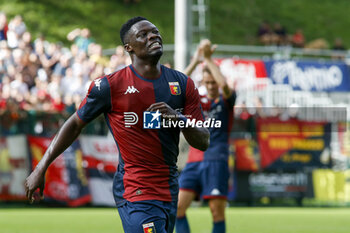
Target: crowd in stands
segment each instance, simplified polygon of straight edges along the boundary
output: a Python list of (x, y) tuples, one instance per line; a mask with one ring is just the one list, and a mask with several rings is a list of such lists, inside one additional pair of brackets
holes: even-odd
[(278, 22), (274, 23), (272, 27), (267, 21), (263, 21), (258, 27), (257, 36), (259, 41), (262, 45), (285, 46), (292, 46), (296, 48), (322, 49), (331, 49), (339, 51), (343, 51), (347, 50), (343, 43), (342, 39), (338, 37), (334, 39), (333, 46), (330, 46), (328, 42), (325, 39), (321, 38), (314, 39), (308, 42), (307, 42), (302, 29), (298, 28), (293, 34), (289, 34), (286, 28)]
[[(44, 34), (33, 39), (31, 34), (27, 29), (25, 22), (22, 17), (18, 15), (9, 20), (4, 12), (0, 12), (0, 114), (11, 109), (30, 111), (39, 111), (59, 113), (65, 112), (70, 113), (75, 111), (84, 97), (91, 81), (99, 76), (116, 71), (131, 63), (130, 59), (121, 46), (116, 47), (115, 53), (109, 57), (103, 56), (101, 45), (95, 42), (88, 28), (77, 28), (68, 33), (67, 38), (71, 43), (69, 48), (65, 47), (60, 43), (53, 43), (45, 40)], [(291, 44), (296, 47), (305, 47), (305, 40), (302, 30), (298, 29), (293, 35), (289, 35), (285, 27), (276, 22), (272, 29), (267, 22), (263, 22), (259, 28), (258, 35), (261, 43), (265, 45), (284, 45)], [(341, 39), (337, 37), (333, 50), (346, 50)]]
[(21, 16), (18, 15), (8, 21), (5, 13), (0, 13), (0, 113), (11, 110), (40, 111), (60, 113), (65, 112), (71, 113), (75, 111), (84, 97), (91, 81), (96, 78), (107, 73), (111, 73), (120, 69), (131, 63), (129, 56), (126, 55), (122, 46), (117, 47), (114, 54), (110, 57), (103, 56), (102, 51), (102, 46), (94, 41), (90, 34), (90, 30), (86, 28), (80, 29), (75, 29), (68, 34), (67, 39), (72, 42), (69, 48), (63, 47), (61, 43), (53, 43), (45, 40), (43, 35), (37, 38), (33, 38)]

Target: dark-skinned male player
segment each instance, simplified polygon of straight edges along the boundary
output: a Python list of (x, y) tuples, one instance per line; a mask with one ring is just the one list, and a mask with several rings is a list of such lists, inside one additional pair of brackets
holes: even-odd
[(180, 72), (167, 68), (160, 64), (159, 60), (162, 55), (162, 38), (156, 26), (143, 17), (134, 17), (125, 23), (121, 28), (120, 35), (125, 49), (131, 57), (132, 65), (111, 74), (98, 78), (92, 82), (85, 98), (76, 112), (63, 125), (51, 143), (38, 165), (26, 180), (25, 186), (27, 198), (33, 203), (33, 192), (39, 188), (41, 197), (43, 193), (45, 172), (54, 159), (60, 155), (78, 136), (84, 126), (98, 116), (103, 113), (120, 152), (118, 168), (114, 178), (113, 187), (113, 193), (120, 217), (123, 224), (124, 231), (128, 233), (154, 232), (161, 233), (169, 233), (173, 232), (176, 216), (178, 192), (178, 182), (177, 163), (179, 135), (181, 131), (190, 145), (204, 152), (209, 144), (209, 133), (207, 129), (195, 126), (180, 129), (179, 127), (165, 128), (161, 126), (161, 116), (176, 122), (191, 120), (203, 121), (199, 96), (192, 80)]

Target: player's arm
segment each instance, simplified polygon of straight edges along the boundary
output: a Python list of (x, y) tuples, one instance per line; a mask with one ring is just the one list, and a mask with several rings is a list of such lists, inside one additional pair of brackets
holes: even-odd
[(210, 135), (209, 130), (203, 127), (202, 128), (194, 127), (192, 128), (184, 128), (183, 127), (182, 132), (187, 142), (193, 147), (199, 150), (204, 151), (209, 147), (210, 141)]
[(32, 173), (26, 178), (25, 184), (26, 196), (30, 202), (34, 201), (33, 195), (34, 191), (38, 188), (40, 189), (40, 195), (42, 199), (43, 197), (44, 185), (45, 181), (44, 180), (45, 174), (50, 164), (62, 153), (71, 145), (78, 136), (86, 123), (78, 118), (77, 114), (73, 114), (63, 125), (55, 137), (46, 151), (43, 157), (38, 164)]
[(33, 200), (33, 193), (38, 187), (40, 190), (40, 196), (43, 197), (44, 182), (45, 173), (51, 163), (63, 152), (71, 145), (78, 136), (85, 125), (104, 112), (108, 112), (111, 108), (110, 88), (109, 83), (106, 77), (96, 79), (93, 83), (91, 83), (89, 90), (76, 113), (71, 116), (63, 125), (51, 143), (38, 165), (26, 180), (25, 184), (26, 196), (31, 203)]
[(79, 28), (77, 28), (68, 33), (67, 38), (67, 40), (72, 41), (78, 36), (80, 35), (81, 31)]
[(212, 55), (216, 48), (216, 44), (212, 46), (210, 41), (206, 39), (201, 42), (201, 44), (203, 51), (204, 60), (206, 64), (218, 85), (221, 89), (222, 89), (224, 98), (228, 98), (232, 95), (232, 91), (229, 87), (227, 83), (225, 78), (221, 72), (219, 68), (212, 59)]
[(185, 69), (183, 73), (187, 75), (188, 76), (190, 76), (194, 70), (197, 66), (197, 65), (201, 63), (203, 59), (203, 53), (202, 49), (200, 45), (199, 44), (190, 63)]

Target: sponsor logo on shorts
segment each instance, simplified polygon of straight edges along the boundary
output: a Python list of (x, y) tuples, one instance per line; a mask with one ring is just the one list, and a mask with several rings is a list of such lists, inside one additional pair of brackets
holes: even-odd
[(142, 225), (143, 227), (144, 233), (156, 233), (155, 227), (153, 222), (149, 223), (147, 223)]

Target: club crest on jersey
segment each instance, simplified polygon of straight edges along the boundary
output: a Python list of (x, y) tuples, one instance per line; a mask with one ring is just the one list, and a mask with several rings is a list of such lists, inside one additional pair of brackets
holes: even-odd
[(144, 233), (156, 233), (155, 227), (153, 222), (149, 223), (147, 223), (142, 225), (143, 227)]
[(172, 95), (180, 95), (181, 93), (181, 91), (180, 86), (178, 82), (169, 82), (169, 84), (170, 90)]

